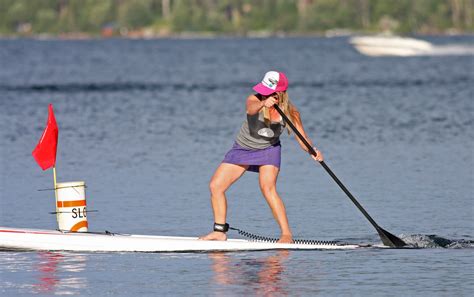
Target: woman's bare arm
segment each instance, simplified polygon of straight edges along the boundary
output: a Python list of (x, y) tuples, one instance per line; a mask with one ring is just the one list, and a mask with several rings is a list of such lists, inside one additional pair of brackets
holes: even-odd
[[(296, 110), (294, 110), (293, 123), (296, 128), (305, 139), (310, 145), (310, 146), (314, 148), (317, 154), (317, 156), (311, 156), (317, 161), (323, 161), (323, 156), (321, 152), (315, 148), (312, 142), (307, 135), (304, 129), (301, 118), (300, 113)], [(302, 140), (295, 134), (296, 139), (303, 150), (309, 153), (308, 149)]]

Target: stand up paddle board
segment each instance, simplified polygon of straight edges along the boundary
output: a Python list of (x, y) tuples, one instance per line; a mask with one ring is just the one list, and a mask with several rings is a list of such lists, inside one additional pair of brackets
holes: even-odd
[(241, 239), (229, 239), (225, 241), (208, 241), (200, 240), (196, 237), (180, 237), (124, 234), (106, 232), (102, 233), (82, 232), (64, 232), (53, 230), (49, 230), (14, 228), (0, 227), (0, 250), (37, 250), (60, 251), (97, 252), (197, 252), (230, 251), (285, 250), (331, 250), (354, 249), (362, 247), (361, 245), (332, 242), (312, 241), (288, 244), (281, 244), (273, 242), (254, 241)]

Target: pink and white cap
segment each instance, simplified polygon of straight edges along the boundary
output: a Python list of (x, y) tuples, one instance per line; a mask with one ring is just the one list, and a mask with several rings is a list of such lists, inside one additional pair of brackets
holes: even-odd
[(261, 83), (258, 84), (253, 87), (253, 90), (262, 95), (267, 96), (276, 92), (286, 91), (288, 87), (288, 81), (286, 76), (283, 72), (269, 71), (265, 75)]

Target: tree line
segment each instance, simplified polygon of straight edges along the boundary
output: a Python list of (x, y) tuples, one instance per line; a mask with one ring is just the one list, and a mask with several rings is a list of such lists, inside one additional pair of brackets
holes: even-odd
[(444, 33), (449, 32), (470, 33), (474, 32), (474, 0), (292, 0), (0, 0), (0, 35), (59, 34), (80, 32), (95, 35), (104, 34), (115, 35), (146, 31), (152, 34), (164, 35), (185, 32), (204, 32), (234, 35), (246, 35), (252, 32), (285, 33), (319, 33), (334, 29), (369, 32), (390, 31), (396, 33)]

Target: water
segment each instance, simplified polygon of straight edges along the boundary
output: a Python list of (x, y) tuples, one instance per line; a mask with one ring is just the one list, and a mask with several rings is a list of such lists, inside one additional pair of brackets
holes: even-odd
[[(474, 151), (473, 56), (438, 56), (399, 58), (370, 58), (359, 55), (344, 38), (273, 39), (50, 41), (0, 40), (0, 226), (55, 229), (53, 192), (36, 190), (52, 187), (52, 171), (41, 171), (31, 156), (46, 121), (48, 103), (53, 103), (60, 131), (57, 165), (58, 181), (86, 180), (88, 208), (100, 211), (88, 215), (91, 230), (144, 234), (195, 236), (209, 232), (212, 222), (207, 186), (214, 170), (230, 147), (244, 117), (244, 102), (252, 87), (269, 68), (285, 71), (290, 79), (290, 96), (301, 113), (306, 131), (323, 152), (330, 167), (382, 227), (423, 249), (401, 250), (366, 249), (353, 251), (269, 252), (210, 254), (102, 254), (92, 253), (0, 252), (0, 294), (5, 295), (72, 295), (87, 296), (186, 295), (393, 296), (398, 295), (467, 296), (474, 288), (472, 244), (473, 236)], [(363, 243), (379, 243), (376, 232), (329, 176), (300, 149), (293, 137), (283, 136), (283, 160), (278, 185), (295, 237)], [(236, 227), (267, 236), (278, 236), (278, 228), (259, 190), (256, 175), (249, 172), (229, 190), (228, 221)], [(434, 44), (473, 43), (473, 37), (425, 38)]]

